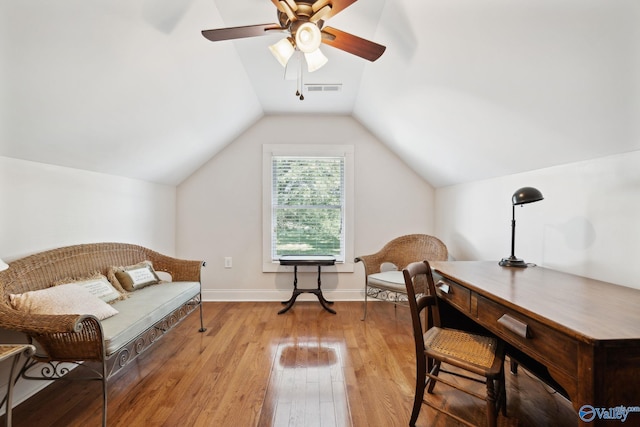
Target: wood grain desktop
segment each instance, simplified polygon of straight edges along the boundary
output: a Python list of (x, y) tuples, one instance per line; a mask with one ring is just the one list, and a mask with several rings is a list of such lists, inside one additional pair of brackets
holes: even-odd
[[(581, 425), (602, 425), (612, 421), (604, 419), (605, 412), (618, 407), (632, 408), (640, 405), (640, 389), (637, 385), (640, 378), (640, 290), (540, 267), (518, 268), (500, 267), (497, 262), (454, 261), (430, 263), (436, 274), (441, 276), (439, 296), (476, 323), (501, 338), (513, 348), (544, 366), (550, 375), (566, 391), (578, 415), (582, 410)], [(640, 413), (631, 412), (627, 419), (640, 424)]]

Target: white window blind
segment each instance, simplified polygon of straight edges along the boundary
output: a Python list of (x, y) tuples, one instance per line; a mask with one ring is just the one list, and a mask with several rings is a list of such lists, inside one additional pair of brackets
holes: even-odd
[(335, 255), (337, 262), (344, 262), (345, 258), (345, 157), (335, 156), (272, 156), (271, 222), (272, 226), (271, 245), (271, 259), (275, 261), (282, 255), (288, 254), (299, 255)]

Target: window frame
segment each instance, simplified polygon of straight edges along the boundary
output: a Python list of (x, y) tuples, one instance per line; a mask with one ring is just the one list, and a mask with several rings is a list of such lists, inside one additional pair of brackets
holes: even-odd
[[(354, 226), (354, 145), (285, 144), (263, 144), (263, 247), (262, 252), (263, 263), (262, 272), (277, 272), (282, 270), (278, 261), (271, 260), (272, 240), (272, 177), (272, 160), (273, 156), (302, 157), (344, 157), (344, 245), (345, 262), (336, 262), (335, 271), (340, 272), (354, 272), (354, 250), (353, 246)], [(307, 270), (300, 267), (299, 272)], [(312, 267), (308, 271), (316, 271)]]

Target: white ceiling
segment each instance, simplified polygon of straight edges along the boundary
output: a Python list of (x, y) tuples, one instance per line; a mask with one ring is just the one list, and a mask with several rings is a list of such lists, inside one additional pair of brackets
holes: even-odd
[(266, 48), (283, 36), (277, 35), (213, 43), (200, 36), (203, 29), (277, 22), (275, 8), (270, 0), (67, 0), (60, 2), (0, 0), (0, 155), (108, 173), (168, 184), (177, 184), (266, 114), (351, 114), (435, 187), (514, 173), (640, 149), (640, 1), (629, 0), (360, 0), (328, 21), (331, 26), (388, 46), (383, 56), (373, 64), (325, 45), (322, 49), (330, 62), (314, 74), (304, 74), (304, 83), (343, 84), (340, 93), (306, 93), (304, 102), (295, 98), (296, 81), (284, 79), (284, 71)]

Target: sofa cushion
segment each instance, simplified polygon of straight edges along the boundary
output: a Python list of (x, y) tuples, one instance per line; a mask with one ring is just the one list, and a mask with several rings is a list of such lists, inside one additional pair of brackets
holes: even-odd
[(368, 275), (367, 280), (368, 284), (375, 287), (384, 289), (396, 292), (401, 292), (406, 293), (406, 288), (402, 271), (397, 271), (387, 271), (379, 273)]
[(65, 284), (35, 291), (31, 291), (20, 294), (10, 294), (11, 304), (15, 309), (32, 314), (66, 314), (93, 315), (102, 320), (118, 314), (117, 310), (97, 297), (91, 294), (91, 292), (83, 287), (75, 284)]
[(119, 311), (119, 315), (102, 321), (107, 357), (112, 354), (169, 314), (200, 293), (200, 282), (163, 282), (156, 285), (137, 290), (129, 295), (127, 299), (116, 302), (113, 306)]

